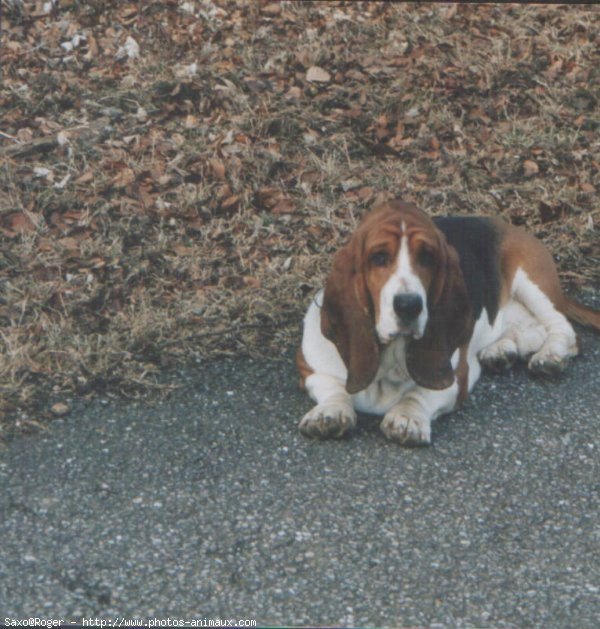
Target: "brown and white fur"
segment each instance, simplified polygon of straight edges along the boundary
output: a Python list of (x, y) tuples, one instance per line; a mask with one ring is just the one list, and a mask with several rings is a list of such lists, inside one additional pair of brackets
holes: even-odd
[(382, 415), (381, 429), (388, 438), (406, 445), (430, 444), (432, 420), (460, 405), (481, 375), (481, 365), (497, 368), (509, 367), (518, 358), (527, 360), (531, 372), (550, 373), (561, 371), (567, 361), (578, 353), (577, 337), (567, 318), (600, 330), (600, 313), (573, 301), (562, 292), (553, 258), (541, 242), (531, 235), (494, 217), (430, 218), (411, 203), (392, 201), (372, 211), (364, 218), (347, 245), (336, 254), (324, 289), (314, 298), (305, 317), (302, 343), (297, 359), (301, 382), (317, 405), (302, 418), (299, 429), (308, 436), (341, 437), (356, 425), (356, 411)]

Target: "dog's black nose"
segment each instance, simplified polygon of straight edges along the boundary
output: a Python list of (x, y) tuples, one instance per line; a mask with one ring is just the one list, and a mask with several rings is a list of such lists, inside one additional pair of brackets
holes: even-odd
[(420, 295), (413, 293), (407, 293), (403, 294), (398, 294), (394, 297), (393, 306), (395, 313), (400, 317), (404, 319), (410, 319), (414, 318), (420, 314), (423, 308), (423, 301)]

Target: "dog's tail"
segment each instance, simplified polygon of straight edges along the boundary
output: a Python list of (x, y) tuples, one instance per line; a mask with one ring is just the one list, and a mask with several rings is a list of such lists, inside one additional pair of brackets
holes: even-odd
[(600, 333), (600, 311), (594, 309), (579, 303), (565, 296), (564, 295), (560, 309), (566, 317), (584, 326), (593, 328), (596, 331)]

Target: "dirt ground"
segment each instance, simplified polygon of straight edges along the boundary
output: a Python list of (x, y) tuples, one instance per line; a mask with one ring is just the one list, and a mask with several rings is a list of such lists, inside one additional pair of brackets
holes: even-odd
[(377, 199), (400, 196), (414, 200), (431, 215), (486, 213), (526, 226), (552, 249), (567, 289), (578, 293), (600, 285), (599, 190), (600, 8), (582, 5), (498, 5), (172, 0), (83, 2), (75, 0), (2, 0), (0, 120), (0, 430), (32, 429), (68, 411), (68, 396), (119, 393), (135, 396), (163, 387), (159, 375), (192, 359), (238, 354), (280, 355), (299, 340), (301, 318), (309, 298), (322, 282), (332, 254)]

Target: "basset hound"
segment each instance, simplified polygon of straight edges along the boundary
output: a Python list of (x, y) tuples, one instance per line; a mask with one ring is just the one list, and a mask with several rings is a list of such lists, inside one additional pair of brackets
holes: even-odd
[(309, 436), (341, 437), (356, 425), (356, 411), (382, 415), (381, 429), (389, 439), (411, 446), (431, 443), (431, 421), (461, 404), (480, 376), (482, 367), (509, 368), (518, 358), (527, 359), (530, 371), (549, 374), (561, 371), (569, 359), (578, 353), (577, 336), (567, 318), (600, 331), (600, 312), (573, 301), (562, 292), (552, 256), (539, 240), (517, 227), (492, 217), (430, 217), (413, 204), (399, 200), (385, 203), (367, 214), (345, 247), (337, 252), (324, 288), (315, 296), (305, 316), (302, 343), (296, 358), (302, 385), (317, 404), (301, 419), (300, 430)]

